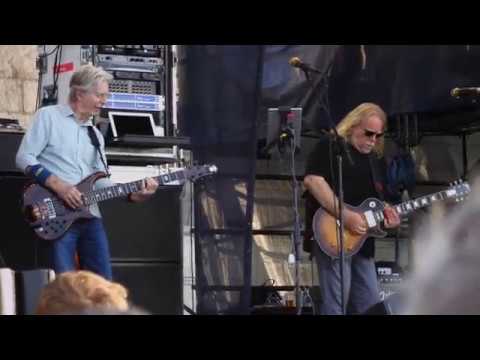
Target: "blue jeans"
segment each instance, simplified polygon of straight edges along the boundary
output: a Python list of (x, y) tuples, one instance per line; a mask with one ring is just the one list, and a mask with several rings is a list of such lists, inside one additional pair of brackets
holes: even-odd
[(53, 269), (58, 273), (75, 270), (76, 269), (75, 258), (75, 253), (78, 253), (80, 269), (92, 271), (110, 280), (112, 279), (112, 272), (110, 262), (110, 256), (107, 236), (101, 219), (97, 218), (92, 219), (85, 219), (77, 220), (64, 235), (60, 239), (53, 241), (51, 248), (51, 257)]
[[(380, 296), (378, 286), (377, 277), (374, 259), (365, 257), (357, 254), (349, 258), (345, 258), (344, 273), (343, 271), (345, 288), (344, 295), (344, 300), (347, 305), (347, 314), (362, 314), (372, 306), (380, 302)], [(318, 267), (319, 285), (321, 293), (321, 299), (319, 313), (323, 315), (339, 315), (343, 314), (341, 303), (340, 259), (332, 259), (321, 250), (314, 240), (313, 249), (313, 253)]]

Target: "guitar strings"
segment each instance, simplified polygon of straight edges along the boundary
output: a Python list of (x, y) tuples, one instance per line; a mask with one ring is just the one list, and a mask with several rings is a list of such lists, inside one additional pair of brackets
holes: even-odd
[[(90, 200), (96, 200), (95, 196), (97, 192), (103, 192), (108, 189), (112, 189), (117, 188), (117, 193), (119, 187), (127, 186), (129, 192), (133, 190), (127, 185), (136, 184), (136, 186), (141, 186), (141, 185), (145, 179), (140, 180), (125, 184), (119, 184), (101, 189), (93, 190), (82, 194), (84, 201), (86, 207), (95, 203), (95, 201), (90, 203)], [(65, 201), (55, 198), (51, 200), (55, 210), (61, 210), (56, 207), (60, 206), (65, 209)], [(167, 175), (175, 175), (182, 172), (184, 170), (175, 171), (171, 172), (172, 169), (155, 177), (160, 180), (162, 176)], [(179, 179), (172, 180), (170, 181), (175, 181)], [(178, 170), (175, 167), (174, 170)]]

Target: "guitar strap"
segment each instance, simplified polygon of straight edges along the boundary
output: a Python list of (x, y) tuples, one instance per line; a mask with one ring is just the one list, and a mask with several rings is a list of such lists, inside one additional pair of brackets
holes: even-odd
[(384, 183), (383, 179), (380, 175), (380, 171), (378, 161), (376, 158), (376, 154), (372, 152), (368, 155), (372, 179), (376, 193), (377, 193), (378, 197), (381, 201), (385, 201), (384, 187)]
[(110, 177), (111, 175), (108, 169), (106, 162), (100, 149), (100, 144), (97, 135), (94, 130), (93, 126), (88, 126), (88, 134), (90, 138), (92, 144), (97, 150), (99, 154), (101, 160), (104, 166), (107, 176)]

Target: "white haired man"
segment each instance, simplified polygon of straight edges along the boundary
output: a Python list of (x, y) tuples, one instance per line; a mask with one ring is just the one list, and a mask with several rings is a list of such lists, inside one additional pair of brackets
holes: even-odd
[[(73, 74), (70, 83), (70, 90), (68, 104), (43, 107), (36, 113), (31, 126), (26, 133), (17, 152), (16, 161), (18, 167), (37, 182), (56, 193), (72, 210), (83, 206), (82, 194), (75, 185), (88, 176), (95, 172), (107, 170), (104, 148), (104, 140), (100, 132), (93, 126), (92, 116), (99, 113), (109, 95), (109, 83), (112, 79), (111, 75), (102, 69), (91, 65), (83, 65)], [(49, 265), (58, 273), (75, 270), (77, 253), (80, 268), (94, 272), (108, 279), (112, 279), (108, 241), (98, 206), (95, 204), (90, 206), (90, 212), (95, 216), (91, 219), (81, 219), (76, 221), (62, 237), (48, 244)], [(145, 200), (156, 191), (158, 184), (154, 179), (148, 178), (141, 190), (130, 195), (130, 200), (136, 202)], [(115, 184), (109, 178), (103, 178), (94, 183), (97, 189)], [(92, 142), (92, 130), (98, 140), (100, 153)]]

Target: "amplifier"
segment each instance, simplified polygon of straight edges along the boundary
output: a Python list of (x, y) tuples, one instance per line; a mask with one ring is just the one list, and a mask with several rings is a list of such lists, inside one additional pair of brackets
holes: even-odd
[(8, 131), (0, 131), (0, 173), (22, 173), (16, 166), (15, 161), (16, 154), (19, 146), (24, 135), (24, 133), (19, 131), (18, 132)]
[(404, 302), (404, 292), (402, 291), (403, 285), (403, 275), (399, 272), (391, 272), (391, 269), (387, 268), (377, 267), (377, 274), (378, 286), (380, 298), (380, 302), (373, 306), (364, 313), (366, 315), (394, 315), (401, 314)]
[(121, 76), (117, 73), (114, 72), (115, 79), (111, 82), (110, 87), (111, 92), (123, 93), (144, 94), (150, 94), (154, 95), (157, 94), (157, 83), (150, 80), (142, 80), (145, 74), (132, 72), (121, 72)]
[(104, 106), (104, 108), (113, 109), (123, 110), (156, 111), (161, 111), (165, 110), (165, 98), (159, 95), (145, 94), (141, 94), (118, 92), (112, 92)]
[(55, 279), (55, 272), (50, 269), (37, 269), (22, 271), (18, 271), (15, 273), (16, 295), (17, 315), (34, 315), (40, 298), (41, 290), (49, 283)]
[(107, 69), (114, 77), (116, 80), (120, 79), (133, 80), (147, 82), (160, 82), (164, 77), (163, 72), (147, 72), (140, 70), (136, 69), (114, 68), (110, 68), (112, 69)]
[(394, 294), (399, 292), (402, 286), (403, 282), (403, 272), (402, 268), (393, 262), (376, 262), (377, 278), (379, 291), (380, 293), (380, 298), (382, 301)]
[(391, 275), (384, 275), (378, 276), (378, 285), (380, 294), (380, 298), (382, 301), (394, 294), (398, 293), (401, 289), (403, 282), (403, 277), (399, 274), (393, 274)]
[(156, 73), (160, 73), (163, 68), (164, 62), (162, 58), (153, 57), (131, 56), (120, 55), (110, 54), (97, 54), (96, 59), (96, 63), (103, 68), (108, 71), (121, 70), (126, 69), (124, 70), (134, 69), (138, 71), (142, 71)]
[(153, 57), (163, 57), (164, 50), (162, 45), (97, 45), (97, 52), (100, 54), (129, 55)]

